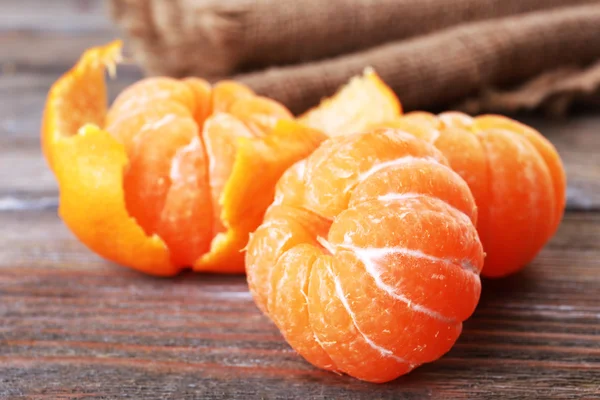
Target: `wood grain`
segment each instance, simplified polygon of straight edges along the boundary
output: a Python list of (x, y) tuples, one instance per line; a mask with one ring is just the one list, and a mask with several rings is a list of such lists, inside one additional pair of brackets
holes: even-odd
[(172, 280), (151, 278), (101, 260), (74, 240), (52, 210), (0, 212), (0, 237), (6, 238), (0, 260), (0, 396), (73, 396), (114, 398), (130, 390), (139, 398), (159, 398), (170, 395), (176, 398), (288, 398), (292, 397), (313, 398), (422, 398), (428, 396), (443, 398), (522, 398), (526, 396), (568, 398), (600, 395), (600, 245), (600, 214), (569, 213), (556, 236), (534, 263), (522, 272), (508, 279), (485, 281), (481, 302), (456, 346), (444, 358), (390, 384), (372, 385), (313, 369), (289, 348), (274, 326), (255, 308), (243, 277), (185, 274)]

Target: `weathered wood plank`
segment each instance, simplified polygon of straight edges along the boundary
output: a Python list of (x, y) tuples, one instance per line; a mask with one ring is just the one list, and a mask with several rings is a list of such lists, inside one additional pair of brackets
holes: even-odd
[(30, 0), (2, 0), (0, 16), (0, 31), (27, 31), (50, 32), (66, 32), (73, 33), (108, 30), (112, 29), (112, 24), (107, 17), (108, 13), (105, 0), (54, 0), (50, 1)]
[(56, 77), (72, 67), (81, 54), (87, 49), (94, 46), (105, 44), (118, 38), (118, 33), (111, 30), (94, 33), (83, 33), (72, 35), (67, 33), (13, 32), (0, 32), (0, 45), (2, 49), (0, 53), (0, 61), (2, 68), (2, 74), (13, 77), (17, 73), (26, 73), (47, 74)]
[(0, 259), (0, 396), (64, 396), (115, 397), (133, 390), (139, 398), (194, 398), (255, 398), (341, 398), (422, 398), (428, 396), (443, 398), (546, 397), (559, 395), (589, 397), (599, 393), (600, 371), (600, 213), (568, 213), (557, 235), (531, 266), (509, 279), (485, 281), (482, 299), (474, 317), (466, 323), (464, 333), (452, 351), (440, 361), (421, 368), (393, 383), (374, 386), (313, 369), (291, 350), (274, 327), (254, 306), (243, 277), (186, 274), (173, 279), (154, 279), (101, 260), (75, 240), (52, 211), (0, 212), (0, 237), (4, 238)]

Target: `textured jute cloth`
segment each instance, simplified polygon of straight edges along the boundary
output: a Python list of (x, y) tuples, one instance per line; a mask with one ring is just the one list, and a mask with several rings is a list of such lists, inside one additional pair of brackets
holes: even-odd
[(512, 108), (533, 108), (564, 93), (594, 93), (599, 84), (597, 75), (584, 69), (600, 58), (600, 1), (560, 0), (218, 0), (112, 0), (112, 14), (126, 33), (134, 55), (148, 73), (174, 76), (195, 75), (214, 79), (234, 75), (258, 91), (282, 101), (297, 113), (313, 106), (367, 66), (372, 66), (397, 93), (407, 109), (423, 108), (454, 103), (469, 96), (479, 96), (462, 104), (467, 109), (493, 109), (495, 102), (507, 106), (506, 96), (531, 86), (512, 88), (505, 93), (506, 88), (548, 75), (558, 77), (556, 70), (570, 70), (568, 90), (551, 79), (541, 80), (547, 84), (541, 92), (537, 81), (538, 103), (530, 105), (531, 99), (512, 104)]

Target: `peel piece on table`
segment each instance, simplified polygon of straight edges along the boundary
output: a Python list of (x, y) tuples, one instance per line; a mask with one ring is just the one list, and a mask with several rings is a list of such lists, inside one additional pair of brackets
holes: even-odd
[(115, 41), (105, 46), (92, 48), (86, 51), (74, 67), (53, 84), (49, 92), (43, 115), (41, 138), (43, 152), (52, 170), (54, 162), (54, 145), (59, 139), (77, 134), (78, 130), (85, 124), (94, 124), (98, 126), (103, 126), (107, 110), (107, 92), (104, 80), (106, 68), (113, 75), (117, 64), (121, 59), (121, 41)]

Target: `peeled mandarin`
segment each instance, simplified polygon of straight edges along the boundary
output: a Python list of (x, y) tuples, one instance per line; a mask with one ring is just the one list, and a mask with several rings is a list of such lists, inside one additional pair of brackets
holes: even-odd
[(252, 234), (247, 248), (246, 265), (249, 287), (259, 308), (271, 318), (291, 346), (308, 361), (317, 367), (373, 382), (387, 382), (407, 373), (422, 364), (436, 360), (449, 351), (461, 333), (463, 323), (474, 311), (480, 295), (479, 273), (483, 265), (484, 253), (476, 231), (477, 209), (467, 183), (451, 169), (442, 153), (426, 142), (399, 130), (381, 129), (368, 133), (330, 138), (307, 158), (286, 171), (277, 184), (275, 200), (268, 210), (261, 226)]
[(58, 179), (60, 194), (60, 213), (67, 226), (90, 248), (108, 259), (154, 275), (174, 275), (184, 268), (225, 273), (240, 273), (244, 271), (242, 250), (247, 242), (249, 233), (259, 225), (268, 205), (273, 199), (276, 182), (285, 169), (314, 150), (325, 137), (322, 133), (293, 121), (290, 113), (284, 106), (269, 99), (257, 96), (248, 87), (232, 81), (223, 81), (213, 86), (198, 78), (175, 79), (163, 77), (147, 78), (125, 89), (107, 110), (106, 103), (105, 69), (113, 71), (120, 58), (120, 42), (88, 50), (76, 66), (54, 84), (48, 96), (42, 133), (44, 152)]

